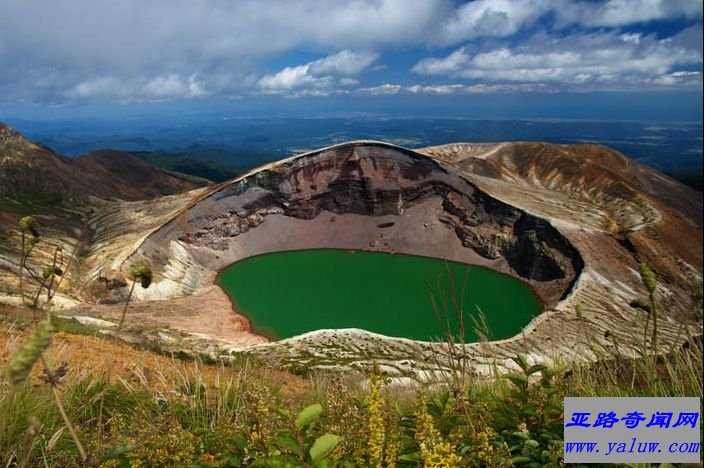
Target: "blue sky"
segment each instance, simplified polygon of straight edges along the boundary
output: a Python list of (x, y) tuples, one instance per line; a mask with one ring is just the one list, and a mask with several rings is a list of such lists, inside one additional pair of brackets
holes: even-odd
[(387, 102), (399, 107), (438, 99), (450, 108), (493, 98), (508, 103), (561, 103), (566, 108), (590, 104), (583, 96), (611, 94), (628, 103), (630, 95), (652, 97), (651, 113), (658, 113), (673, 95), (673, 106), (681, 106), (688, 116), (698, 112), (702, 99), (703, 38), (702, 2), (695, 0), (478, 0), (466, 2), (447, 0), (125, 0), (114, 2), (94, 0), (4, 0), (0, 20), (0, 111), (21, 113), (25, 109), (104, 109), (174, 104), (203, 108), (213, 103), (261, 102), (273, 108), (314, 107), (348, 102), (358, 110), (374, 109)]

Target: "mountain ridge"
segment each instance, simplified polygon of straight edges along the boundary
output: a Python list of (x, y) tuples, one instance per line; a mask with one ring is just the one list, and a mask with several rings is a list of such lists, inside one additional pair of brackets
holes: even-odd
[(112, 150), (105, 150), (93, 152), (78, 158), (68, 158), (58, 154), (46, 146), (29, 141), (18, 132), (7, 125), (0, 123), (0, 177), (4, 182), (0, 188), (0, 197), (35, 200), (47, 204), (75, 201), (84, 201), (89, 196), (95, 196), (99, 198), (117, 198), (130, 201), (152, 198), (190, 190), (202, 186), (193, 181), (162, 170), (129, 153)]

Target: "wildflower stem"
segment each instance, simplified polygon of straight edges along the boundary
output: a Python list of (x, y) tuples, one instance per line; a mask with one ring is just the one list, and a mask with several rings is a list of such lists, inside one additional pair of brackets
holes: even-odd
[(43, 366), (44, 364), (45, 371), (49, 377), (49, 381), (54, 399), (66, 426), (70, 433), (79, 452), (82, 462), (86, 462), (88, 457), (75, 429), (68, 416), (63, 406), (57, 387), (57, 382), (53, 377), (43, 353), (42, 352), (41, 359)]
[(654, 295), (654, 291), (650, 291), (649, 296), (651, 307), (653, 325), (652, 338), (652, 351), (655, 356), (658, 352), (657, 345), (657, 312)]
[(23, 274), (24, 266), (27, 258), (26, 253), (26, 238), (25, 233), (23, 228), (21, 231), (21, 253), (19, 275), (19, 289), (23, 307), (25, 304), (25, 298), (23, 286), (24, 275)]
[(125, 319), (127, 310), (136, 285), (136, 281), (137, 280), (133, 279), (132, 285), (128, 295), (128, 297), (123, 308), (122, 314), (118, 325), (118, 330), (120, 330), (121, 329)]
[[(114, 364), (116, 355), (113, 352), (112, 359), (108, 362), (107, 376), (104, 387), (101, 393), (98, 421), (98, 430), (102, 435), (102, 424), (104, 404), (104, 399), (105, 393), (110, 383), (112, 371)], [(122, 313), (120, 320), (118, 324), (117, 331), (121, 330), (125, 319), (127, 310), (133, 294), (137, 280), (137, 278), (133, 276), (133, 281), (126, 301)]]
[(59, 289), (62, 283), (73, 263), (77, 257), (78, 250), (82, 242), (81, 240), (76, 242), (73, 248), (70, 256), (64, 269), (64, 273), (60, 275), (58, 281), (54, 287), (49, 289), (47, 293), (48, 293), (46, 306), (49, 306), (52, 300), (56, 293)]

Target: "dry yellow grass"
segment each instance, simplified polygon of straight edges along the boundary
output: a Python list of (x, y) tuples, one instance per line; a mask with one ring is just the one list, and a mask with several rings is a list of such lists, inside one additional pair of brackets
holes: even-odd
[[(54, 336), (50, 347), (46, 355), (50, 366), (57, 367), (64, 362), (68, 363), (69, 371), (66, 379), (80, 380), (104, 377), (111, 360), (114, 359), (111, 381), (114, 383), (119, 381), (129, 386), (139, 386), (160, 392), (168, 392), (174, 388), (174, 384), (186, 378), (193, 380), (201, 380), (208, 390), (216, 389), (221, 382), (225, 382), (242, 370), (221, 365), (182, 360), (148, 351), (136, 349), (127, 344), (106, 338), (71, 334), (59, 331)], [(12, 355), (31, 331), (31, 326), (18, 324), (8, 321), (0, 321), (0, 368), (4, 368)], [(304, 393), (308, 387), (308, 382), (300, 377), (281, 371), (258, 368), (249, 370), (260, 378), (279, 382), (282, 393), (297, 394)], [(37, 364), (31, 375), (31, 382), (38, 384), (42, 382), (37, 378), (42, 369)], [(2, 310), (0, 316), (8, 317), (8, 310)]]

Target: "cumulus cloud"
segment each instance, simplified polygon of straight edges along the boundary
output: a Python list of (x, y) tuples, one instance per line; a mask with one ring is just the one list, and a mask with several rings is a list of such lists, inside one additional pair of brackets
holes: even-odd
[(554, 3), (548, 0), (477, 0), (460, 6), (451, 17), (443, 25), (439, 34), (440, 42), (448, 44), (454, 44), (464, 40), (480, 37), (505, 37), (516, 33), (523, 27), (534, 22), (540, 17), (550, 11)]
[[(510, 53), (510, 63), (529, 59), (520, 55), (537, 55), (541, 50), (521, 50), (513, 45), (541, 31), (554, 40), (573, 33), (610, 33), (636, 49), (644, 46), (645, 37), (623, 27), (662, 20), (701, 22), (702, 2), (695, 0), (444, 0), (165, 0), (105, 2), (86, 0), (55, 2), (43, 0), (3, 0), (0, 22), (0, 102), (53, 102), (96, 99), (144, 100), (189, 99), (207, 96), (231, 96), (257, 92), (282, 93), (291, 88), (301, 93), (329, 94), (358, 84), (353, 82), (381, 54), (450, 47), (456, 52), (427, 60), (414, 67), (417, 73), (440, 76), (463, 76), (463, 70), (483, 70), (472, 62), (479, 54), (499, 51), (498, 40)], [(283, 55), (302, 51), (309, 53), (344, 52), (263, 76), (263, 69)], [(667, 77), (682, 70), (672, 68), (652, 79), (663, 83), (679, 79)], [(489, 71), (484, 75), (477, 71), (478, 79), (489, 79)], [(568, 50), (549, 50), (547, 54), (564, 53)], [(698, 37), (677, 39), (692, 42)], [(582, 74), (595, 73), (594, 66)], [(669, 48), (677, 49), (676, 38)]]
[(702, 63), (702, 51), (697, 42), (692, 42), (691, 36), (702, 35), (702, 27), (692, 27), (670, 38), (658, 39), (655, 35), (621, 34), (616, 31), (589, 33), (579, 33), (566, 36), (539, 34), (513, 48), (505, 47), (474, 53), (467, 47), (462, 47), (444, 57), (422, 59), (412, 68), (412, 72), (422, 75), (434, 75), (494, 82), (556, 83), (567, 85), (591, 85), (597, 87), (627, 87), (639, 84), (668, 85), (691, 85), (695, 82), (693, 74), (683, 72)]
[(685, 0), (609, 0), (602, 3), (598, 3), (586, 1), (578, 1), (566, 2), (555, 8), (555, 12), (560, 22), (565, 23), (578, 23), (585, 26), (606, 26), (613, 27), (666, 19), (697, 19), (702, 17), (703, 5), (701, 1)]
[(330, 77), (316, 77), (308, 73), (310, 69), (309, 65), (302, 65), (294, 67), (287, 67), (275, 74), (266, 75), (259, 79), (257, 86), (265, 92), (282, 92), (304, 87), (322, 87), (331, 82)]
[(555, 18), (558, 27), (564, 27), (575, 24), (585, 27), (616, 27), (659, 20), (690, 19), (700, 19), (704, 10), (702, 2), (694, 0), (608, 0), (600, 2), (589, 0), (476, 0), (459, 6), (443, 24), (438, 33), (436, 39), (440, 43), (449, 45), (472, 39), (486, 37), (507, 37), (536, 24), (538, 20), (549, 15)]
[(356, 75), (362, 72), (378, 59), (379, 55), (377, 53), (368, 51), (358, 52), (348, 50), (344, 50), (337, 53), (315, 61), (309, 64), (312, 73), (319, 75)]
[[(5, 0), (0, 16), (0, 62), (3, 68), (0, 80), (4, 93), (18, 96), (24, 92), (69, 95), (79, 94), (93, 81), (104, 80), (93, 87), (107, 87), (111, 80), (123, 82), (122, 88), (142, 90), (145, 82), (167, 76), (176, 76), (182, 81), (193, 75), (210, 84), (210, 93), (235, 93), (243, 91), (243, 78), (257, 73), (264, 63), (278, 55), (305, 48), (316, 50), (372, 50), (382, 47), (424, 42), (418, 31), (429, 31), (444, 18), (452, 7), (450, 0), (244, 0), (233, 1), (151, 0), (125, 0), (107, 3), (90, 0), (73, 0), (69, 2), (52, 2), (40, 0)], [(318, 64), (320, 74), (350, 74), (359, 64), (339, 56), (340, 63), (326, 62)], [(176, 84), (155, 82), (154, 86), (163, 88)], [(41, 76), (53, 76), (57, 79), (49, 83)], [(30, 75), (37, 76), (36, 82), (28, 81)], [(119, 88), (118, 84), (112, 83), (109, 88)], [(348, 72), (340, 67), (353, 67)]]
[(452, 76), (456, 75), (470, 65), (471, 57), (470, 52), (466, 51), (465, 47), (461, 47), (445, 57), (429, 57), (421, 60), (410, 70), (415, 73), (425, 75), (443, 75)]
[(99, 97), (131, 101), (158, 101), (189, 98), (202, 97), (208, 94), (203, 85), (194, 75), (185, 78), (173, 73), (157, 76), (147, 80), (123, 80), (112, 76), (102, 77), (81, 82), (67, 92), (68, 96), (81, 100)]
[(287, 67), (276, 73), (263, 76), (257, 83), (257, 87), (263, 92), (273, 94), (288, 94), (292, 92), (300, 93), (304, 89), (310, 94), (311, 90), (316, 90), (318, 95), (330, 93), (334, 85), (338, 84), (344, 86), (356, 84), (357, 80), (350, 77), (361, 73), (377, 60), (378, 54), (373, 52), (344, 50), (339, 52), (305, 64), (293, 67)]
[(376, 96), (383, 95), (411, 94), (440, 95), (465, 94), (504, 93), (529, 92), (554, 92), (556, 90), (544, 84), (480, 84), (468, 85), (464, 84), (424, 85), (405, 85), (385, 83), (385, 84), (373, 87), (361, 88), (354, 91), (355, 94), (370, 95)]

